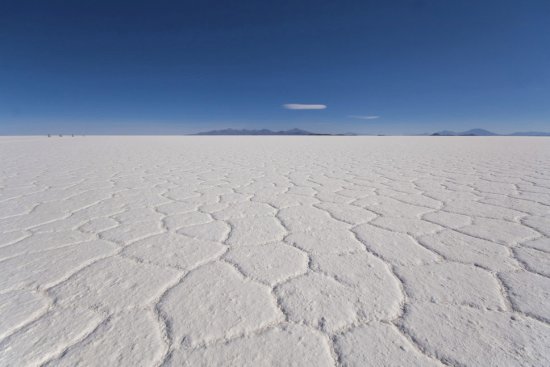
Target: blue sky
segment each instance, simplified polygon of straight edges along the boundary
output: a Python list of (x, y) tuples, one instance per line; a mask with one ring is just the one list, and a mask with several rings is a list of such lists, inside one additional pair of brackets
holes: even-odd
[[(533, 130), (550, 132), (550, 0), (488, 0), (288, 1), (56, 1), (3, 0), (0, 4), (0, 134), (82, 133), (87, 134), (180, 134), (225, 127), (286, 129), (296, 127), (319, 132), (346, 132), (395, 134), (431, 132), (444, 129), (463, 130), (480, 126), (500, 133)], [(326, 109), (285, 109), (284, 104), (324, 104)]]

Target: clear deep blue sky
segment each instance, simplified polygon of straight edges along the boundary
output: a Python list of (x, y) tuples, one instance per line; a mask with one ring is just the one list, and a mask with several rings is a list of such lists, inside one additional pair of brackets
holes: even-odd
[[(0, 134), (84, 133), (89, 134), (174, 134), (229, 127), (285, 129), (295, 127), (321, 132), (396, 133), (421, 133), (445, 129), (460, 130), (479, 127), (501, 132), (536, 130), (550, 132), (550, 0), (494, 0), (264, 1), (114, 1), (0, 0)], [(325, 104), (324, 110), (289, 110), (281, 107), (285, 103)]]

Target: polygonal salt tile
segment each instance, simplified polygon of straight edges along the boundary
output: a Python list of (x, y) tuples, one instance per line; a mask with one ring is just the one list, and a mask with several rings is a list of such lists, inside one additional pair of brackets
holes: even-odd
[(288, 188), (282, 187), (275, 187), (272, 183), (266, 182), (268, 183), (257, 183), (248, 185), (244, 187), (238, 188), (236, 190), (237, 192), (245, 194), (249, 194), (254, 195), (259, 197), (272, 196), (283, 193)]
[(156, 208), (158, 212), (162, 213), (166, 215), (170, 215), (188, 212), (192, 212), (196, 211), (200, 204), (200, 202), (172, 202), (161, 205)]
[(520, 268), (518, 263), (512, 258), (510, 252), (505, 246), (496, 244), (492, 242), (473, 237), (451, 230), (445, 230), (436, 234), (424, 236), (419, 238), (419, 242), (444, 256), (447, 259), (477, 265), (496, 271), (512, 270)]
[[(515, 197), (520, 197), (525, 200), (529, 200), (533, 201), (533, 196), (538, 194), (542, 200), (540, 202), (544, 203), (544, 199), (550, 199), (550, 187), (548, 187), (548, 180), (547, 173), (541, 172), (530, 172), (529, 179), (532, 182), (519, 181), (517, 184), (518, 192), (509, 195)], [(532, 177), (534, 176), (538, 176), (538, 178)], [(515, 168), (518, 169), (517, 165)], [(526, 170), (521, 170), (524, 172)]]
[(333, 361), (328, 343), (321, 333), (301, 325), (284, 324), (280, 327), (273, 328), (259, 334), (236, 339), (227, 342), (190, 350), (181, 348), (173, 353), (168, 363), (169, 366), (240, 366), (244, 367), (269, 366), (304, 366), (308, 365), (321, 367), (326, 366), (333, 366)]
[(0, 319), (0, 338), (4, 337), (15, 330), (15, 329), (32, 320), (47, 310), (49, 303), (46, 298), (37, 293), (25, 290), (15, 290), (0, 294), (0, 315), (4, 315)]
[(266, 204), (257, 202), (244, 202), (231, 205), (226, 209), (221, 210), (216, 212), (212, 214), (215, 219), (223, 220), (234, 219), (246, 219), (255, 218), (261, 216), (274, 216), (276, 212), (274, 208)]
[(447, 228), (456, 229), (471, 224), (473, 219), (466, 215), (451, 213), (440, 211), (435, 211), (437, 212), (428, 213), (422, 216), (423, 219), (440, 225)]
[(540, 234), (527, 227), (520, 224), (505, 221), (483, 218), (476, 218), (474, 224), (461, 228), (460, 231), (475, 237), (479, 237), (491, 241), (510, 246), (522, 242), (539, 237)]
[(228, 220), (232, 228), (229, 237), (226, 242), (231, 245), (236, 246), (248, 246), (269, 243), (267, 242), (281, 241), (287, 232), (286, 231), (277, 218), (269, 216), (260, 216), (262, 217), (248, 218), (240, 218)]
[(400, 267), (396, 269), (402, 280), (408, 295), (415, 301), (430, 302), (445, 304), (451, 303), (498, 310), (504, 309), (505, 305), (498, 281), (488, 272), (472, 265), (466, 265), (455, 263), (444, 263), (410, 267)]
[(418, 236), (426, 234), (433, 233), (439, 231), (444, 228), (440, 226), (420, 219), (405, 218), (385, 217), (379, 217), (370, 222), (370, 223), (379, 227), (390, 230), (403, 233), (407, 233), (413, 236)]
[(535, 239), (537, 240), (528, 241), (522, 244), (523, 247), (527, 247), (537, 249), (537, 250), (545, 252), (550, 253), (550, 238), (544, 237), (543, 238)]
[(110, 198), (94, 204), (94, 205), (81, 209), (73, 213), (70, 217), (65, 219), (70, 219), (74, 218), (82, 222), (95, 218), (104, 218), (119, 214), (125, 211), (126, 203), (119, 201)]
[[(165, 196), (171, 199), (176, 200), (179, 202), (185, 201), (192, 198), (196, 198), (200, 196), (201, 195), (193, 190), (193, 189), (185, 187), (175, 187), (177, 188), (173, 188), (169, 189)], [(172, 204), (177, 204), (175, 203), (168, 203), (161, 206), (164, 207), (169, 206)], [(170, 213), (165, 213), (168, 214)]]
[(354, 228), (354, 231), (362, 242), (374, 253), (394, 265), (416, 265), (438, 261), (438, 256), (417, 243), (408, 235), (387, 230), (376, 227), (369, 224), (365, 224)]
[(204, 213), (198, 212), (191, 212), (187, 213), (182, 213), (168, 216), (163, 219), (164, 224), (168, 230), (176, 230), (183, 227), (200, 224), (204, 224), (212, 221), (210, 215)]
[(526, 265), (527, 268), (532, 271), (548, 277), (550, 277), (550, 253), (544, 252), (533, 248), (527, 247), (520, 247), (515, 249), (514, 249), (516, 257), (517, 258)]
[(296, 322), (302, 322), (330, 333), (335, 331), (353, 323), (357, 318), (357, 313), (356, 306), (358, 295), (352, 288), (335, 281), (330, 277), (311, 272), (293, 279), (275, 288), (275, 291), (279, 298), (283, 308), (289, 319)]
[(153, 208), (169, 202), (169, 200), (161, 196), (159, 191), (165, 191), (163, 190), (153, 190), (152, 186), (147, 186), (142, 189), (135, 189), (131, 184), (131, 189), (126, 191), (117, 192), (114, 197), (119, 198), (127, 203), (128, 208), (130, 209)]
[(185, 227), (178, 230), (177, 233), (185, 235), (194, 238), (203, 240), (220, 242), (225, 240), (230, 232), (231, 228), (226, 222), (222, 221), (215, 221), (213, 222)]
[(403, 324), (404, 328), (428, 355), (436, 356), (452, 365), (497, 367), (504, 366), (543, 366), (550, 365), (550, 333), (547, 326), (535, 320), (520, 317), (512, 313), (479, 310), (464, 306), (437, 305), (432, 303), (422, 303), (410, 305), (405, 313)]
[(196, 189), (196, 191), (203, 194), (202, 196), (207, 195), (220, 196), (226, 194), (234, 194), (234, 192), (230, 189), (231, 188), (215, 186), (222, 183), (221, 181), (219, 182), (214, 181), (210, 183), (212, 186), (203, 185), (200, 187)]
[[(466, 202), (471, 206), (476, 204), (480, 197), (472, 192), (472, 188), (462, 185), (458, 185), (446, 180), (442, 180), (442, 184), (445, 188), (435, 189), (429, 192), (429, 196), (443, 203), (445, 208), (447, 204), (453, 205), (457, 202)], [(464, 215), (470, 215), (466, 212), (463, 212)]]
[(550, 214), (545, 217), (539, 216), (531, 216), (526, 218), (522, 220), (522, 222), (529, 226), (534, 228), (538, 231), (546, 236), (550, 236)]
[(355, 201), (353, 204), (374, 212), (382, 216), (414, 218), (420, 218), (422, 215), (433, 211), (433, 209), (415, 205), (404, 203), (395, 199), (376, 195), (377, 196), (372, 196)]
[(120, 245), (127, 245), (137, 240), (163, 232), (160, 221), (158, 222), (144, 222), (123, 224), (111, 229), (99, 233), (100, 238), (114, 242)]
[(79, 227), (79, 231), (80, 230), (87, 233), (97, 233), (108, 230), (108, 229), (113, 228), (120, 224), (113, 219), (109, 218), (95, 218), (86, 223)]
[(226, 253), (226, 258), (233, 263), (237, 264), (238, 268), (248, 276), (269, 284), (272, 286), (290, 277), (305, 273), (307, 269), (308, 259), (307, 255), (303, 252), (291, 246), (281, 243), (275, 243), (258, 246), (251, 246), (232, 248)]
[[(400, 288), (400, 282), (392, 272), (387, 264), (367, 252), (362, 251), (354, 254), (329, 254), (315, 255), (312, 266), (313, 268), (331, 276), (351, 287), (357, 298), (356, 308), (359, 316), (368, 320), (392, 319), (398, 316), (404, 296)], [(364, 281), (367, 279), (376, 279), (376, 281)]]
[(88, 218), (83, 219), (79, 216), (73, 214), (69, 217), (60, 219), (42, 224), (31, 229), (33, 233), (54, 232), (67, 232), (76, 230), (79, 226), (83, 224)]
[(339, 195), (338, 193), (334, 192), (327, 191), (323, 191), (315, 195), (317, 199), (323, 202), (328, 202), (338, 204), (349, 204), (355, 201), (357, 199), (356, 198), (345, 196)]
[(11, 258), (2, 262), (0, 268), (0, 290), (22, 288), (43, 288), (59, 282), (80, 268), (98, 259), (112, 255), (117, 251), (118, 247), (114, 244), (100, 240), (95, 240), (65, 247), (36, 253), (22, 255)]
[(550, 322), (550, 278), (541, 276), (530, 272), (522, 271), (511, 273), (502, 273), (501, 278), (506, 287), (509, 296), (514, 308), (540, 319)]
[(403, 367), (408, 366), (415, 367), (438, 367), (443, 365), (439, 362), (424, 355), (404, 336), (392, 324), (375, 322), (370, 324), (358, 327), (337, 337), (336, 340), (336, 347), (342, 359), (341, 363), (345, 366), (382, 366)]
[(355, 237), (347, 228), (340, 226), (336, 226), (336, 228), (332, 229), (319, 230), (311, 233), (290, 233), (285, 239), (285, 241), (305, 251), (313, 253), (335, 253), (350, 252), (364, 250), (364, 245), (359, 241)]
[(114, 219), (121, 223), (126, 224), (144, 222), (149, 222), (160, 221), (162, 215), (156, 212), (151, 208), (137, 208), (135, 209), (131, 209), (119, 214), (113, 216)]
[(151, 313), (141, 310), (132, 310), (118, 313), (109, 318), (106, 322), (101, 324), (91, 337), (85, 339), (74, 347), (69, 349), (67, 353), (62, 354), (59, 358), (50, 362), (46, 366), (82, 366), (86, 365), (107, 366), (150, 366), (159, 364), (166, 348), (160, 333), (158, 322)]
[(1, 219), (28, 214), (36, 204), (28, 201), (30, 200), (25, 200), (21, 198), (16, 198), (9, 200), (4, 201), (4, 196), (0, 196), (2, 204), (2, 211), (0, 214), (0, 219)]
[(286, 194), (267, 195), (263, 197), (254, 196), (253, 201), (262, 202), (267, 203), (279, 209), (303, 205), (311, 205), (319, 201), (314, 198), (301, 195), (297, 195), (285, 193)]
[(253, 196), (254, 195), (247, 195), (239, 193), (230, 192), (225, 194), (220, 195), (220, 202), (223, 203), (229, 203), (234, 204), (240, 202), (245, 202), (250, 200)]
[(89, 216), (84, 213), (80, 214), (73, 214), (67, 218), (63, 218), (58, 220), (46, 223), (32, 228), (32, 231), (37, 233), (50, 232), (56, 232), (71, 231), (76, 230), (90, 220), (94, 216)]
[(17, 231), (0, 233), (0, 247), (8, 246), (26, 238), (27, 237), (31, 236), (31, 233), (26, 231), (21, 231)]
[(203, 263), (214, 259), (219, 256), (225, 251), (225, 247), (219, 243), (203, 240), (198, 240), (181, 235), (170, 233), (164, 233), (158, 235), (152, 236), (142, 240), (139, 240), (128, 246), (123, 250), (122, 255), (132, 257), (142, 261), (152, 263), (161, 266), (169, 266), (176, 267), (183, 270), (188, 270)]
[(398, 192), (391, 190), (385, 189), (381, 189), (377, 191), (381, 195), (387, 196), (398, 200), (404, 202), (408, 204), (436, 209), (440, 209), (444, 202), (419, 194)]
[(290, 194), (308, 196), (313, 197), (316, 193), (316, 191), (310, 187), (294, 186), (290, 188), (289, 187), (288, 193)]
[[(66, 218), (71, 214), (71, 207), (62, 201), (57, 202), (51, 202), (38, 204), (36, 208), (34, 208), (32, 212), (28, 214), (5, 218), (0, 220), (0, 232), (8, 232), (26, 229), (28, 229)], [(80, 208), (74, 207), (75, 210)]]
[(533, 215), (546, 215), (550, 214), (550, 207), (534, 202), (505, 196), (501, 195), (489, 195), (479, 202), (505, 207), (516, 210), (532, 214)]
[(63, 305), (79, 305), (83, 307), (98, 308), (110, 311), (134, 307), (142, 307), (149, 304), (163, 293), (165, 289), (174, 283), (181, 274), (181, 272), (171, 269), (144, 264), (139, 264), (133, 261), (117, 256), (98, 261), (75, 274), (66, 281), (50, 289), (49, 292)]
[(200, 205), (198, 208), (201, 212), (212, 214), (223, 210), (229, 207), (232, 204), (226, 203), (219, 203), (215, 202), (217, 203), (208, 203)]
[(293, 232), (315, 232), (322, 229), (333, 228), (337, 227), (346, 229), (348, 227), (342, 223), (332, 219), (328, 213), (320, 209), (312, 207), (307, 207), (300, 206), (298, 207), (292, 207), (280, 210), (278, 217), (279, 217), (286, 227), (290, 229)]
[(92, 234), (86, 234), (76, 231), (64, 231), (62, 232), (40, 233), (33, 233), (32, 236), (25, 238), (11, 245), (2, 247), (0, 249), (0, 259), (10, 258), (14, 256), (42, 251), (61, 247), (91, 240), (95, 238)]
[(524, 213), (514, 210), (497, 206), (486, 204), (471, 200), (460, 200), (456, 199), (449, 203), (445, 206), (445, 210), (448, 211), (473, 217), (482, 217), (500, 220), (507, 220), (512, 221), (522, 217)]
[(61, 353), (69, 346), (93, 331), (102, 320), (95, 312), (73, 307), (68, 308), (58, 308), (46, 314), (36, 321), (24, 327), (0, 342), (0, 366), (39, 366)]
[(495, 193), (503, 195), (508, 195), (516, 192), (516, 187), (511, 183), (482, 180), (476, 180), (472, 185), (475, 189), (482, 192)]
[(351, 189), (342, 189), (337, 191), (337, 194), (344, 197), (347, 197), (355, 199), (363, 198), (369, 196), (374, 195), (374, 189), (370, 188), (353, 189), (349, 188)]
[(327, 212), (333, 217), (337, 219), (354, 225), (368, 222), (377, 217), (377, 214), (374, 213), (357, 206), (352, 205), (329, 203), (322, 203), (314, 205), (317, 208), (323, 210)]
[(159, 305), (162, 312), (169, 320), (176, 344), (183, 342), (187, 345), (192, 346), (234, 336), (246, 332), (251, 332), (272, 323), (282, 321), (282, 315), (278, 308), (275, 300), (272, 296), (269, 288), (244, 278), (229, 264), (216, 262), (202, 267), (191, 272), (183, 281), (168, 292)]

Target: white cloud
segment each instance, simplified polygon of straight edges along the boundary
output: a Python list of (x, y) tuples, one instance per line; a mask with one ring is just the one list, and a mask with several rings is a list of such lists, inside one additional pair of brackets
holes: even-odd
[(371, 120), (378, 119), (381, 117), (377, 115), (351, 115), (347, 117), (352, 118), (366, 120)]
[(283, 104), (282, 107), (286, 109), (293, 110), (322, 110), (327, 108), (327, 106), (323, 104)]

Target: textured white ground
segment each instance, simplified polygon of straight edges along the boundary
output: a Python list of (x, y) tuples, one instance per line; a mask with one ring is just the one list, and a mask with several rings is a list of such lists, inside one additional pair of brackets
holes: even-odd
[(0, 366), (271, 366), (550, 366), (550, 138), (323, 137), (0, 137)]

